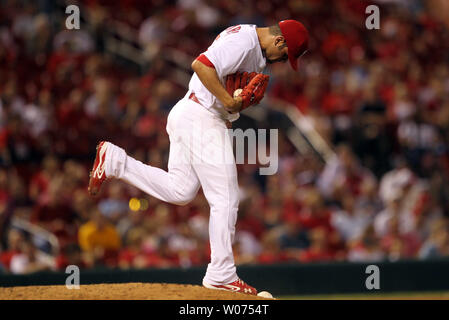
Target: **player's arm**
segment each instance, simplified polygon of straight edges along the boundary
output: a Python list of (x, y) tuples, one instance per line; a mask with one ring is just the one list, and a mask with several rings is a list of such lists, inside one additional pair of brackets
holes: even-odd
[(240, 97), (233, 98), (222, 85), (214, 68), (207, 65), (197, 59), (191, 64), (193, 70), (198, 76), (200, 80), (203, 84), (223, 105), (226, 110), (232, 113), (235, 113), (240, 111), (242, 107), (242, 98)]

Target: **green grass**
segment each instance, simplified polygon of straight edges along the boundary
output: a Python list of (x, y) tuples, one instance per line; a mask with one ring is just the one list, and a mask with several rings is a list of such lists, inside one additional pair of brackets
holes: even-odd
[(341, 294), (319, 295), (309, 295), (287, 296), (274, 297), (280, 300), (449, 300), (449, 292), (406, 292), (384, 293), (376, 293), (372, 293), (362, 294), (354, 293), (356, 294)]

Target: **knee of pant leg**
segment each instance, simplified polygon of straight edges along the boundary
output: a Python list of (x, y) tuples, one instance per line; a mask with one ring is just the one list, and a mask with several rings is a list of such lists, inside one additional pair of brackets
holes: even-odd
[(175, 191), (175, 197), (172, 202), (173, 204), (180, 205), (185, 205), (191, 202), (195, 197), (196, 193), (192, 192), (184, 191), (185, 192), (179, 191)]
[(192, 201), (192, 199), (176, 199), (171, 203), (177, 205), (182, 206), (186, 205)]
[(232, 242), (234, 241), (235, 231), (235, 227), (237, 220), (238, 212), (238, 208), (234, 206), (216, 205), (211, 205), (210, 218), (215, 221), (220, 221), (221, 226), (229, 233), (231, 241)]
[(236, 194), (230, 199), (229, 204), (229, 209), (234, 212), (237, 212), (239, 207), (239, 196), (240, 195)]
[(216, 214), (221, 215), (225, 213), (231, 214), (236, 217), (236, 212), (237, 214), (239, 202), (238, 201), (234, 201), (232, 202), (226, 202), (219, 204), (210, 204), (211, 208), (211, 215)]

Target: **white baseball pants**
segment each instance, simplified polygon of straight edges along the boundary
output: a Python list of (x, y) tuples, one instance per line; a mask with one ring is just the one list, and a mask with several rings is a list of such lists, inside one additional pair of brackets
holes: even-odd
[(211, 261), (208, 265), (204, 281), (210, 284), (218, 285), (232, 282), (238, 279), (232, 250), (239, 200), (237, 173), (232, 147), (225, 122), (202, 106), (187, 98), (183, 98), (172, 109), (169, 114), (166, 127), (170, 140), (168, 172), (158, 168), (147, 165), (127, 155), (123, 149), (108, 142), (105, 160), (105, 170), (106, 176), (120, 179), (138, 188), (144, 192), (165, 202), (180, 205), (184, 205), (193, 200), (201, 186), (210, 207), (209, 234), (211, 250)]

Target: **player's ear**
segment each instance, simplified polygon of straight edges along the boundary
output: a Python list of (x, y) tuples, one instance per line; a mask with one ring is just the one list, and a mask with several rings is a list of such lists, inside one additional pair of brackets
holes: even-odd
[(286, 44), (285, 39), (283, 36), (279, 35), (280, 36), (276, 36), (275, 39), (275, 45), (278, 46), (282, 46), (285, 42)]

